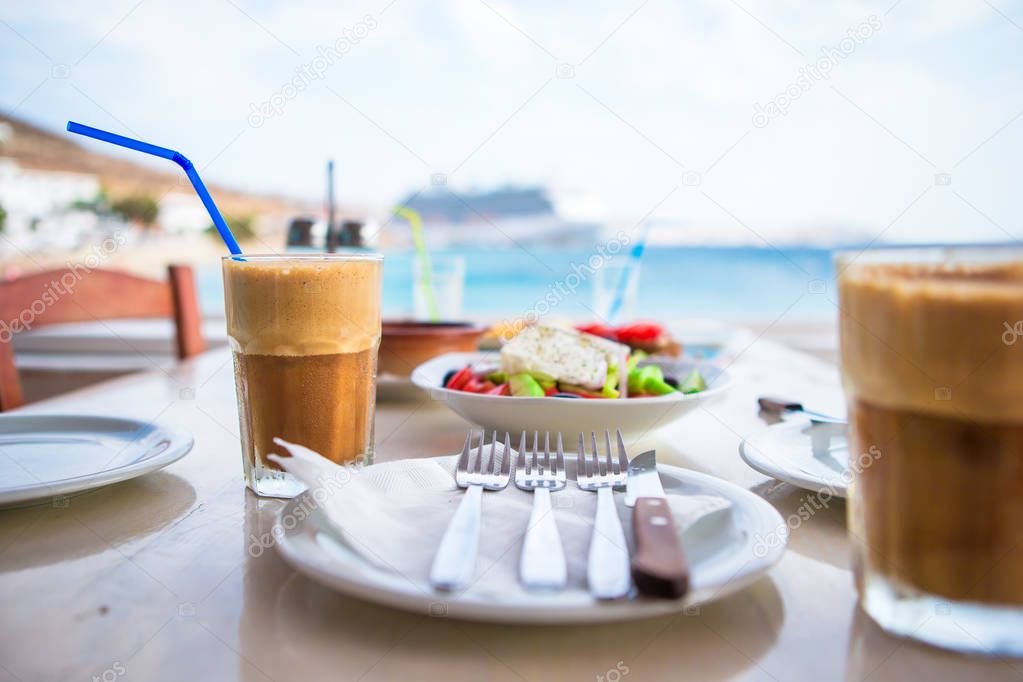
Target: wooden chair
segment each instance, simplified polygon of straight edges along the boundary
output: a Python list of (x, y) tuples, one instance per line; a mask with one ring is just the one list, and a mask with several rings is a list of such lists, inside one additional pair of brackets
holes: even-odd
[(91, 269), (84, 265), (76, 264), (68, 267), (33, 274), (7, 281), (0, 281), (0, 411), (10, 410), (24, 403), (22, 389), (14, 359), (12, 339), (19, 332), (59, 323), (94, 321), (123, 318), (173, 318), (175, 322), (177, 357), (183, 359), (201, 353), (206, 347), (201, 328), (201, 315), (198, 305), (193, 271), (190, 266), (168, 265), (168, 281), (156, 281), (116, 270)]

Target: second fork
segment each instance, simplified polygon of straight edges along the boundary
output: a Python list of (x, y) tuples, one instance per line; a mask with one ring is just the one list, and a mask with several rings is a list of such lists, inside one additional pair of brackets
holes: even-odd
[(532, 449), (528, 451), (526, 432), (522, 431), (520, 440), (518, 463), (515, 470), (515, 484), (519, 489), (533, 492), (533, 504), (524, 540), (520, 562), (520, 579), (524, 587), (531, 589), (559, 589), (565, 586), (567, 579), (567, 569), (564, 551), (551, 506), (551, 493), (565, 488), (567, 480), (561, 434), (557, 435), (557, 450), (553, 457), (550, 448), (549, 433), (545, 433), (542, 458), (539, 449), (539, 433), (534, 431)]

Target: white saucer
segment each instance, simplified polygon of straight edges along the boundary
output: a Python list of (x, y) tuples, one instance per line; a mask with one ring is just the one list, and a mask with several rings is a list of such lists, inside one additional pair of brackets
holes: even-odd
[[(435, 592), (424, 577), (421, 582), (377, 569), (338, 540), (308, 493), (290, 501), (282, 509), (274, 530), (278, 551), (293, 568), (325, 586), (360, 599), (415, 613), (477, 621), (525, 624), (595, 623), (637, 619), (683, 611), (696, 605), (720, 599), (751, 584), (780, 559), (787, 541), (787, 527), (775, 508), (759, 496), (723, 480), (673, 466), (658, 465), (666, 494), (700, 494), (721, 496), (731, 502), (731, 512), (706, 520), (706, 526), (687, 530), (685, 548), (691, 571), (691, 592), (681, 601), (641, 597), (602, 603), (581, 590), (511, 596), (503, 600), (487, 600), (474, 596)], [(571, 480), (575, 465), (567, 467)], [(517, 561), (517, 553), (511, 553), (510, 561)], [(422, 547), (421, 551), (434, 551), (434, 547)]]
[(764, 474), (804, 489), (816, 492), (826, 492), (845, 499), (851, 478), (845, 424), (814, 423), (801, 417), (769, 426), (755, 433), (740, 444), (739, 451), (744, 461), (754, 469)]
[(0, 507), (21, 506), (88, 490), (132, 478), (162, 468), (182, 457), (193, 447), (192, 434), (130, 419), (75, 415), (0, 415)]

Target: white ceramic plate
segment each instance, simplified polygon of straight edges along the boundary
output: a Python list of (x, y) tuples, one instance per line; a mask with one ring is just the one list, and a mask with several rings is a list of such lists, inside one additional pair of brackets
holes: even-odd
[(665, 396), (615, 400), (542, 397), (542, 398), (482, 395), (442, 388), (442, 382), (447, 372), (477, 363), (498, 366), (499, 353), (449, 353), (435, 358), (417, 367), (411, 375), (412, 382), (471, 423), (501, 432), (541, 431), (560, 432), (574, 438), (577, 433), (620, 428), (625, 435), (641, 435), (669, 425), (677, 421), (703, 401), (714, 399), (728, 389), (731, 381), (728, 373), (714, 366), (688, 360), (658, 361), (671, 374), (681, 379), (688, 370), (698, 365), (709, 387), (703, 392), (687, 395), (677, 393)]
[(740, 455), (746, 463), (757, 471), (804, 489), (816, 492), (828, 492), (833, 495), (845, 498), (851, 477), (845, 424), (813, 423), (801, 417), (769, 426), (754, 434), (740, 444)]
[(0, 415), (0, 507), (19, 506), (81, 492), (128, 479), (162, 468), (182, 457), (193, 447), (192, 434), (130, 419), (75, 415)]
[[(730, 512), (714, 519), (706, 529), (686, 535), (685, 549), (691, 572), (691, 591), (682, 601), (638, 597), (612, 602), (601, 602), (580, 591), (537, 593), (500, 601), (486, 601), (481, 598), (433, 591), (424, 577), (421, 583), (377, 569), (338, 540), (313, 500), (304, 495), (290, 501), (281, 510), (275, 530), (282, 529), (276, 547), (288, 564), (317, 582), (348, 595), (406, 611), (478, 621), (526, 624), (594, 623), (636, 619), (672, 613), (722, 598), (751, 584), (781, 558), (787, 540), (786, 527), (776, 509), (759, 496), (723, 480), (673, 466), (658, 465), (666, 494), (700, 494), (721, 496), (732, 503)], [(569, 478), (574, 480), (574, 465), (568, 466)], [(434, 551), (434, 547), (423, 547), (421, 551)], [(519, 560), (516, 553), (507, 560)]]

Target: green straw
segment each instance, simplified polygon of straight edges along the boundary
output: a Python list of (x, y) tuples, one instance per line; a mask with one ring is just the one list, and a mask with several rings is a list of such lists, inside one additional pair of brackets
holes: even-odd
[(426, 246), (421, 217), (417, 211), (404, 206), (398, 206), (393, 210), (394, 215), (404, 218), (410, 225), (420, 267), (420, 276), (418, 284), (422, 291), (426, 302), (430, 321), (435, 322), (440, 322), (440, 315), (432, 285), (431, 266), (430, 258)]

